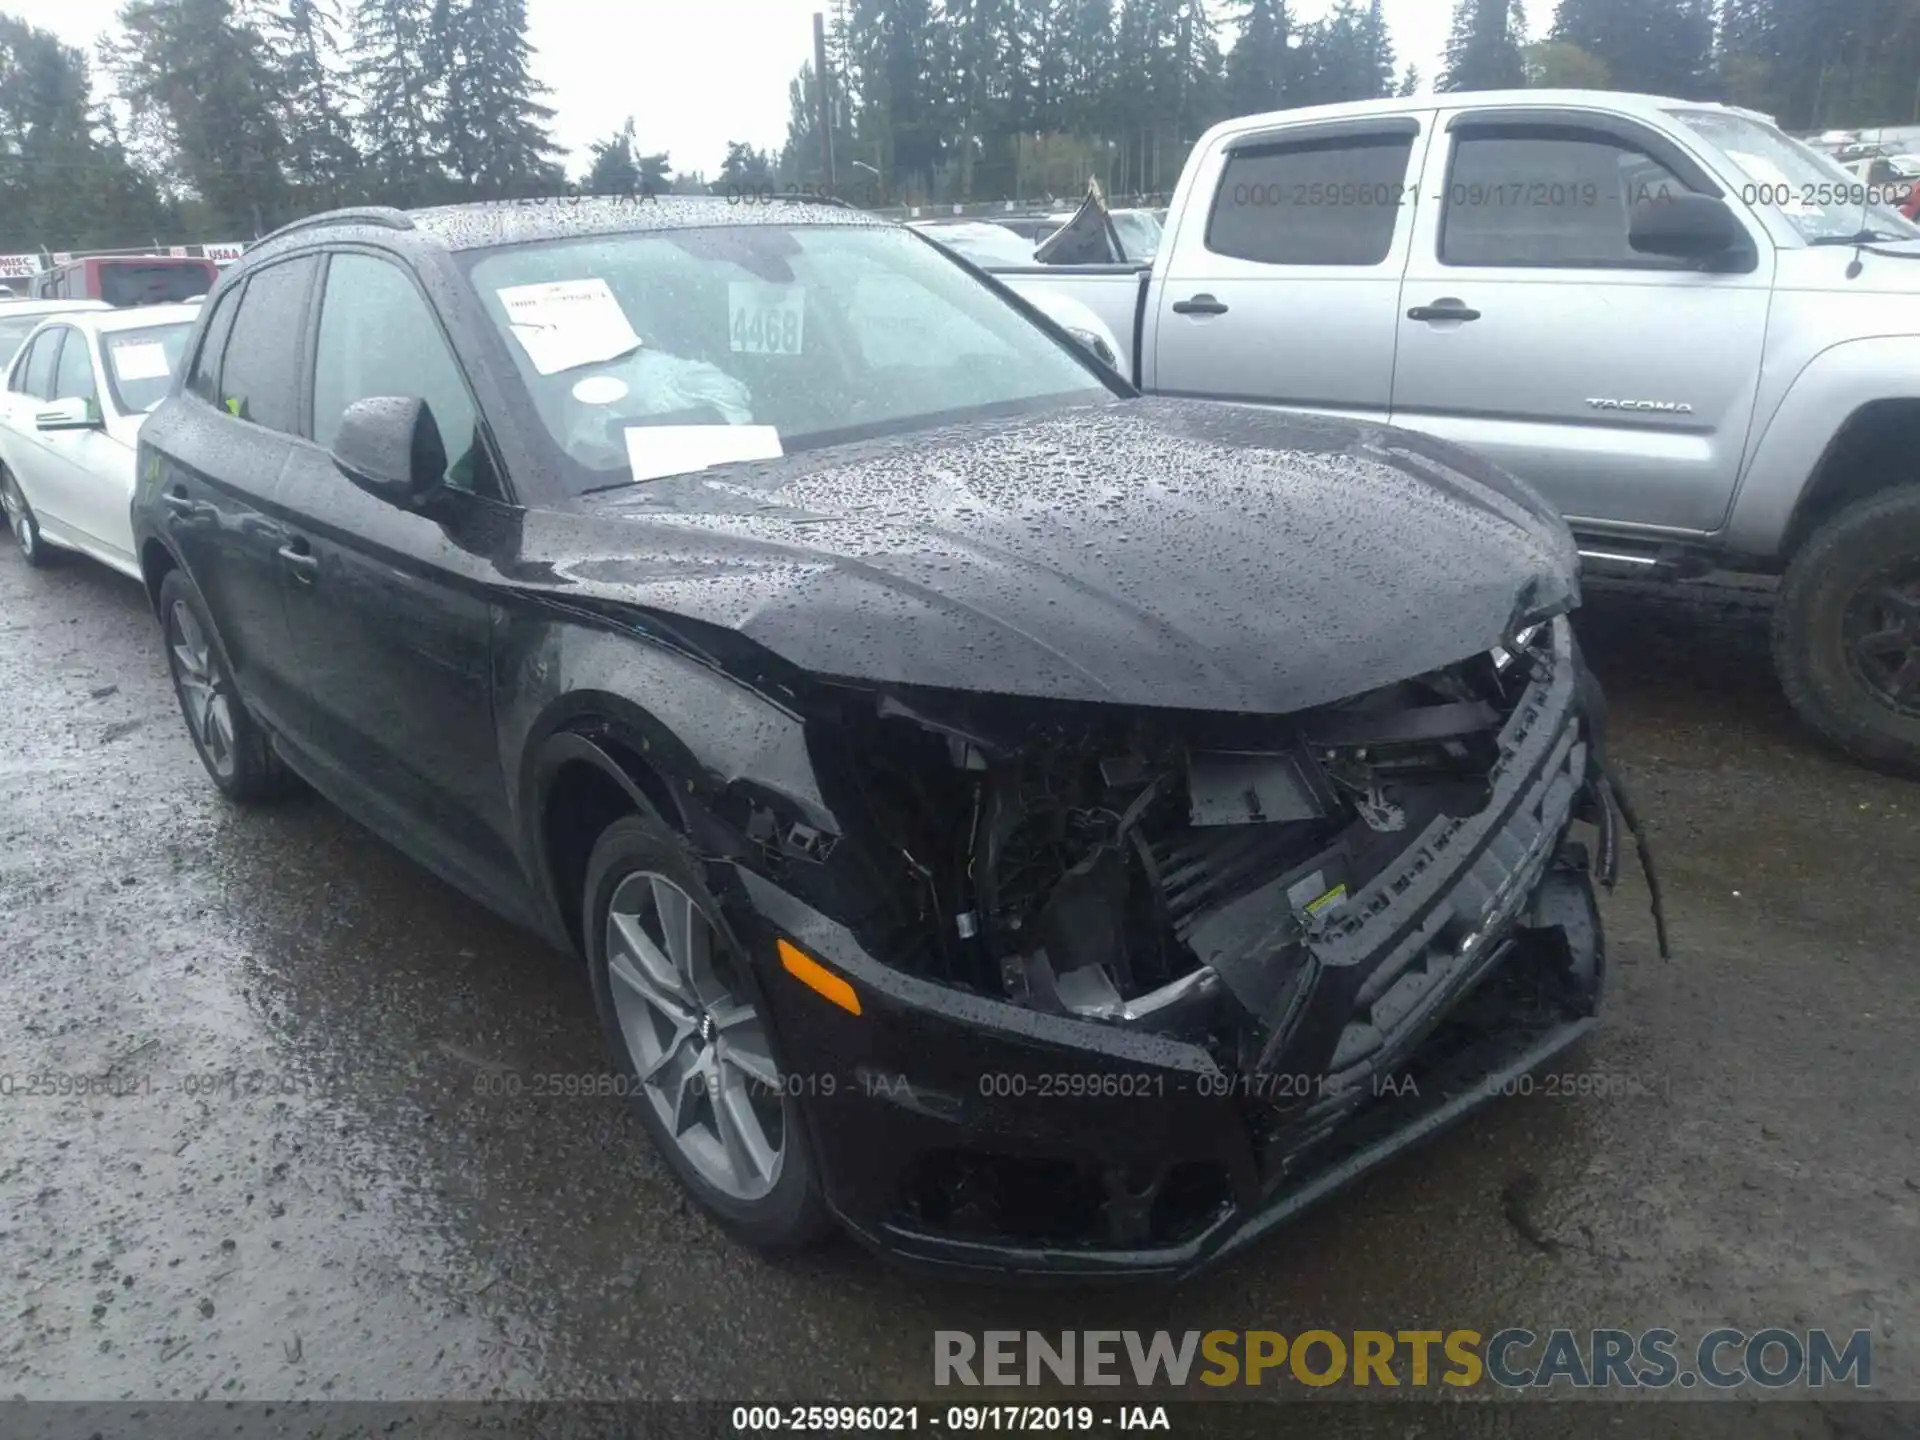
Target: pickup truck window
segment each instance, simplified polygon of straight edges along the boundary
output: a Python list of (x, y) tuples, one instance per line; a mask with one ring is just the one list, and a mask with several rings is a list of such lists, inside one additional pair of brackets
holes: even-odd
[(1667, 269), (1684, 268), (1684, 261), (1635, 252), (1628, 239), (1630, 209), (1638, 200), (1690, 193), (1691, 187), (1658, 160), (1613, 135), (1543, 126), (1516, 126), (1464, 134), (1457, 143), (1446, 186), (1439, 250), (1442, 263), (1461, 266)]
[(1776, 209), (1807, 242), (1843, 240), (1865, 233), (1884, 239), (1912, 239), (1920, 236), (1919, 228), (1884, 201), (1904, 191), (1904, 184), (1875, 186), (1859, 179), (1839, 164), (1768, 125), (1741, 115), (1720, 111), (1681, 110), (1670, 112), (1676, 120), (1724, 154), (1746, 178), (1736, 198), (1750, 207)]
[(1389, 134), (1342, 136), (1244, 146), (1229, 153), (1210, 216), (1205, 244), (1215, 254), (1275, 265), (1374, 266), (1388, 256), (1402, 205), (1410, 203), (1405, 183), (1415, 135), (1407, 130)]

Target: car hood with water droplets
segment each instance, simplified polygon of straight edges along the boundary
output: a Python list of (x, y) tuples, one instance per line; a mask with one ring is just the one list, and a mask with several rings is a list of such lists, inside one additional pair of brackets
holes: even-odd
[(1533, 490), (1454, 447), (1409, 432), (1232, 405), (1145, 398), (952, 427), (726, 467), (587, 497), (574, 515), (548, 514), (556, 575), (587, 592), (733, 630), (795, 665), (825, 677), (1059, 699), (1281, 714), (1344, 698), (1487, 651), (1523, 619), (1577, 603), (1577, 555), (1564, 523)]

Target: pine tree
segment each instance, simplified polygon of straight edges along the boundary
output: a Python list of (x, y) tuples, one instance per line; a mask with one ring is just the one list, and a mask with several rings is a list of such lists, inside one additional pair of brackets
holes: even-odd
[(147, 112), (162, 122), (181, 175), (209, 207), (217, 223), (260, 234), (286, 218), (288, 190), (283, 169), (288, 149), (278, 116), (277, 71), (263, 35), (226, 0), (129, 0), (119, 15), (123, 36), (108, 49), (118, 91), (136, 113)]
[[(361, 98), (361, 149), (370, 181), (368, 197), (403, 206), (439, 200), (445, 175), (432, 161), (433, 131), (442, 111), (443, 99), (429, 71), (428, 43), (436, 0), (359, 0), (354, 23), (355, 41), (350, 51), (353, 78)], [(447, 57), (431, 57), (444, 69)]]
[(1377, 0), (1363, 7), (1360, 0), (1340, 0), (1331, 14), (1308, 31), (1304, 47), (1300, 104), (1327, 104), (1382, 97), (1393, 93), (1395, 67), (1392, 47)]
[(1292, 22), (1284, 0), (1244, 0), (1245, 8), (1240, 18), (1239, 37), (1225, 59), (1225, 87), (1228, 110), (1234, 115), (1251, 115), (1279, 109), (1286, 105), (1292, 68), (1289, 46)]
[(1519, 41), (1525, 36), (1525, 17), (1518, 0), (1458, 0), (1438, 90), (1446, 92), (1519, 88), (1526, 83)]
[(625, 196), (640, 193), (640, 173), (635, 156), (635, 130), (633, 117), (629, 116), (610, 139), (593, 142), (588, 147), (593, 162), (583, 181), (583, 188), (588, 194)]
[(1418, 95), (1423, 78), (1418, 66), (1410, 63), (1395, 93), (1401, 98), (1409, 98)]
[(356, 185), (360, 158), (341, 101), (342, 84), (335, 72), (337, 14), (332, 0), (288, 0), (284, 12), (265, 17), (267, 41), (279, 74), (279, 114), (288, 139), (287, 172), (294, 185), (305, 192), (305, 200), (316, 207), (338, 205)]
[(539, 100), (547, 89), (534, 80), (530, 71), (531, 49), (527, 42), (525, 0), (437, 0), (431, 16), (426, 53), (444, 99), (440, 116), (428, 129), (439, 159), (456, 182), (463, 199), (494, 199), (556, 193), (562, 183), (555, 146), (547, 127), (555, 112)]
[(1555, 12), (1550, 38), (1574, 44), (1605, 66), (1613, 88), (1696, 98), (1710, 88), (1713, 63), (1714, 19), (1710, 0), (1561, 0)]

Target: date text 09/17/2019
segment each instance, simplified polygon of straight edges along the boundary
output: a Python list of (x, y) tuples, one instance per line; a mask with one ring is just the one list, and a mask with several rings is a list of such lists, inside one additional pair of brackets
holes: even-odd
[(978, 1404), (937, 1407), (914, 1404), (844, 1405), (769, 1404), (734, 1406), (729, 1417), (729, 1430), (737, 1436), (777, 1433), (840, 1434), (914, 1432), (955, 1435), (1153, 1430), (1167, 1432), (1173, 1428), (1165, 1405), (1064, 1405)]

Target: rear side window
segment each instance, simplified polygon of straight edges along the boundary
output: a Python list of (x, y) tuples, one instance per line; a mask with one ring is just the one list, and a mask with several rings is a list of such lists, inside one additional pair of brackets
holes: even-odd
[(1373, 266), (1387, 259), (1402, 206), (1410, 202), (1405, 185), (1415, 134), (1410, 132), (1269, 143), (1235, 149), (1228, 157), (1208, 225), (1206, 246), (1216, 254), (1279, 265)]
[(56, 377), (55, 399), (82, 399), (97, 407), (98, 399), (94, 371), (86, 339), (77, 331), (70, 328), (66, 332), (66, 342), (61, 350)]
[(316, 262), (311, 256), (272, 265), (252, 274), (241, 297), (220, 370), (218, 403), (234, 416), (269, 429), (291, 434), (298, 433), (301, 340)]
[(1642, 198), (1658, 199), (1692, 192), (1692, 187), (1661, 162), (1628, 141), (1601, 132), (1539, 126), (1513, 127), (1463, 136), (1457, 144), (1447, 186), (1439, 250), (1442, 263), (1461, 266), (1598, 268), (1687, 268), (1686, 260), (1642, 254), (1631, 247), (1628, 236), (1631, 206)]
[(212, 404), (219, 404), (219, 376), (221, 360), (231, 332), (241, 286), (236, 284), (215, 303), (186, 385), (186, 391)]
[(53, 398), (53, 388), (58, 350), (65, 327), (45, 332), (35, 341), (26, 366), (26, 393), (35, 398), (49, 400)]

